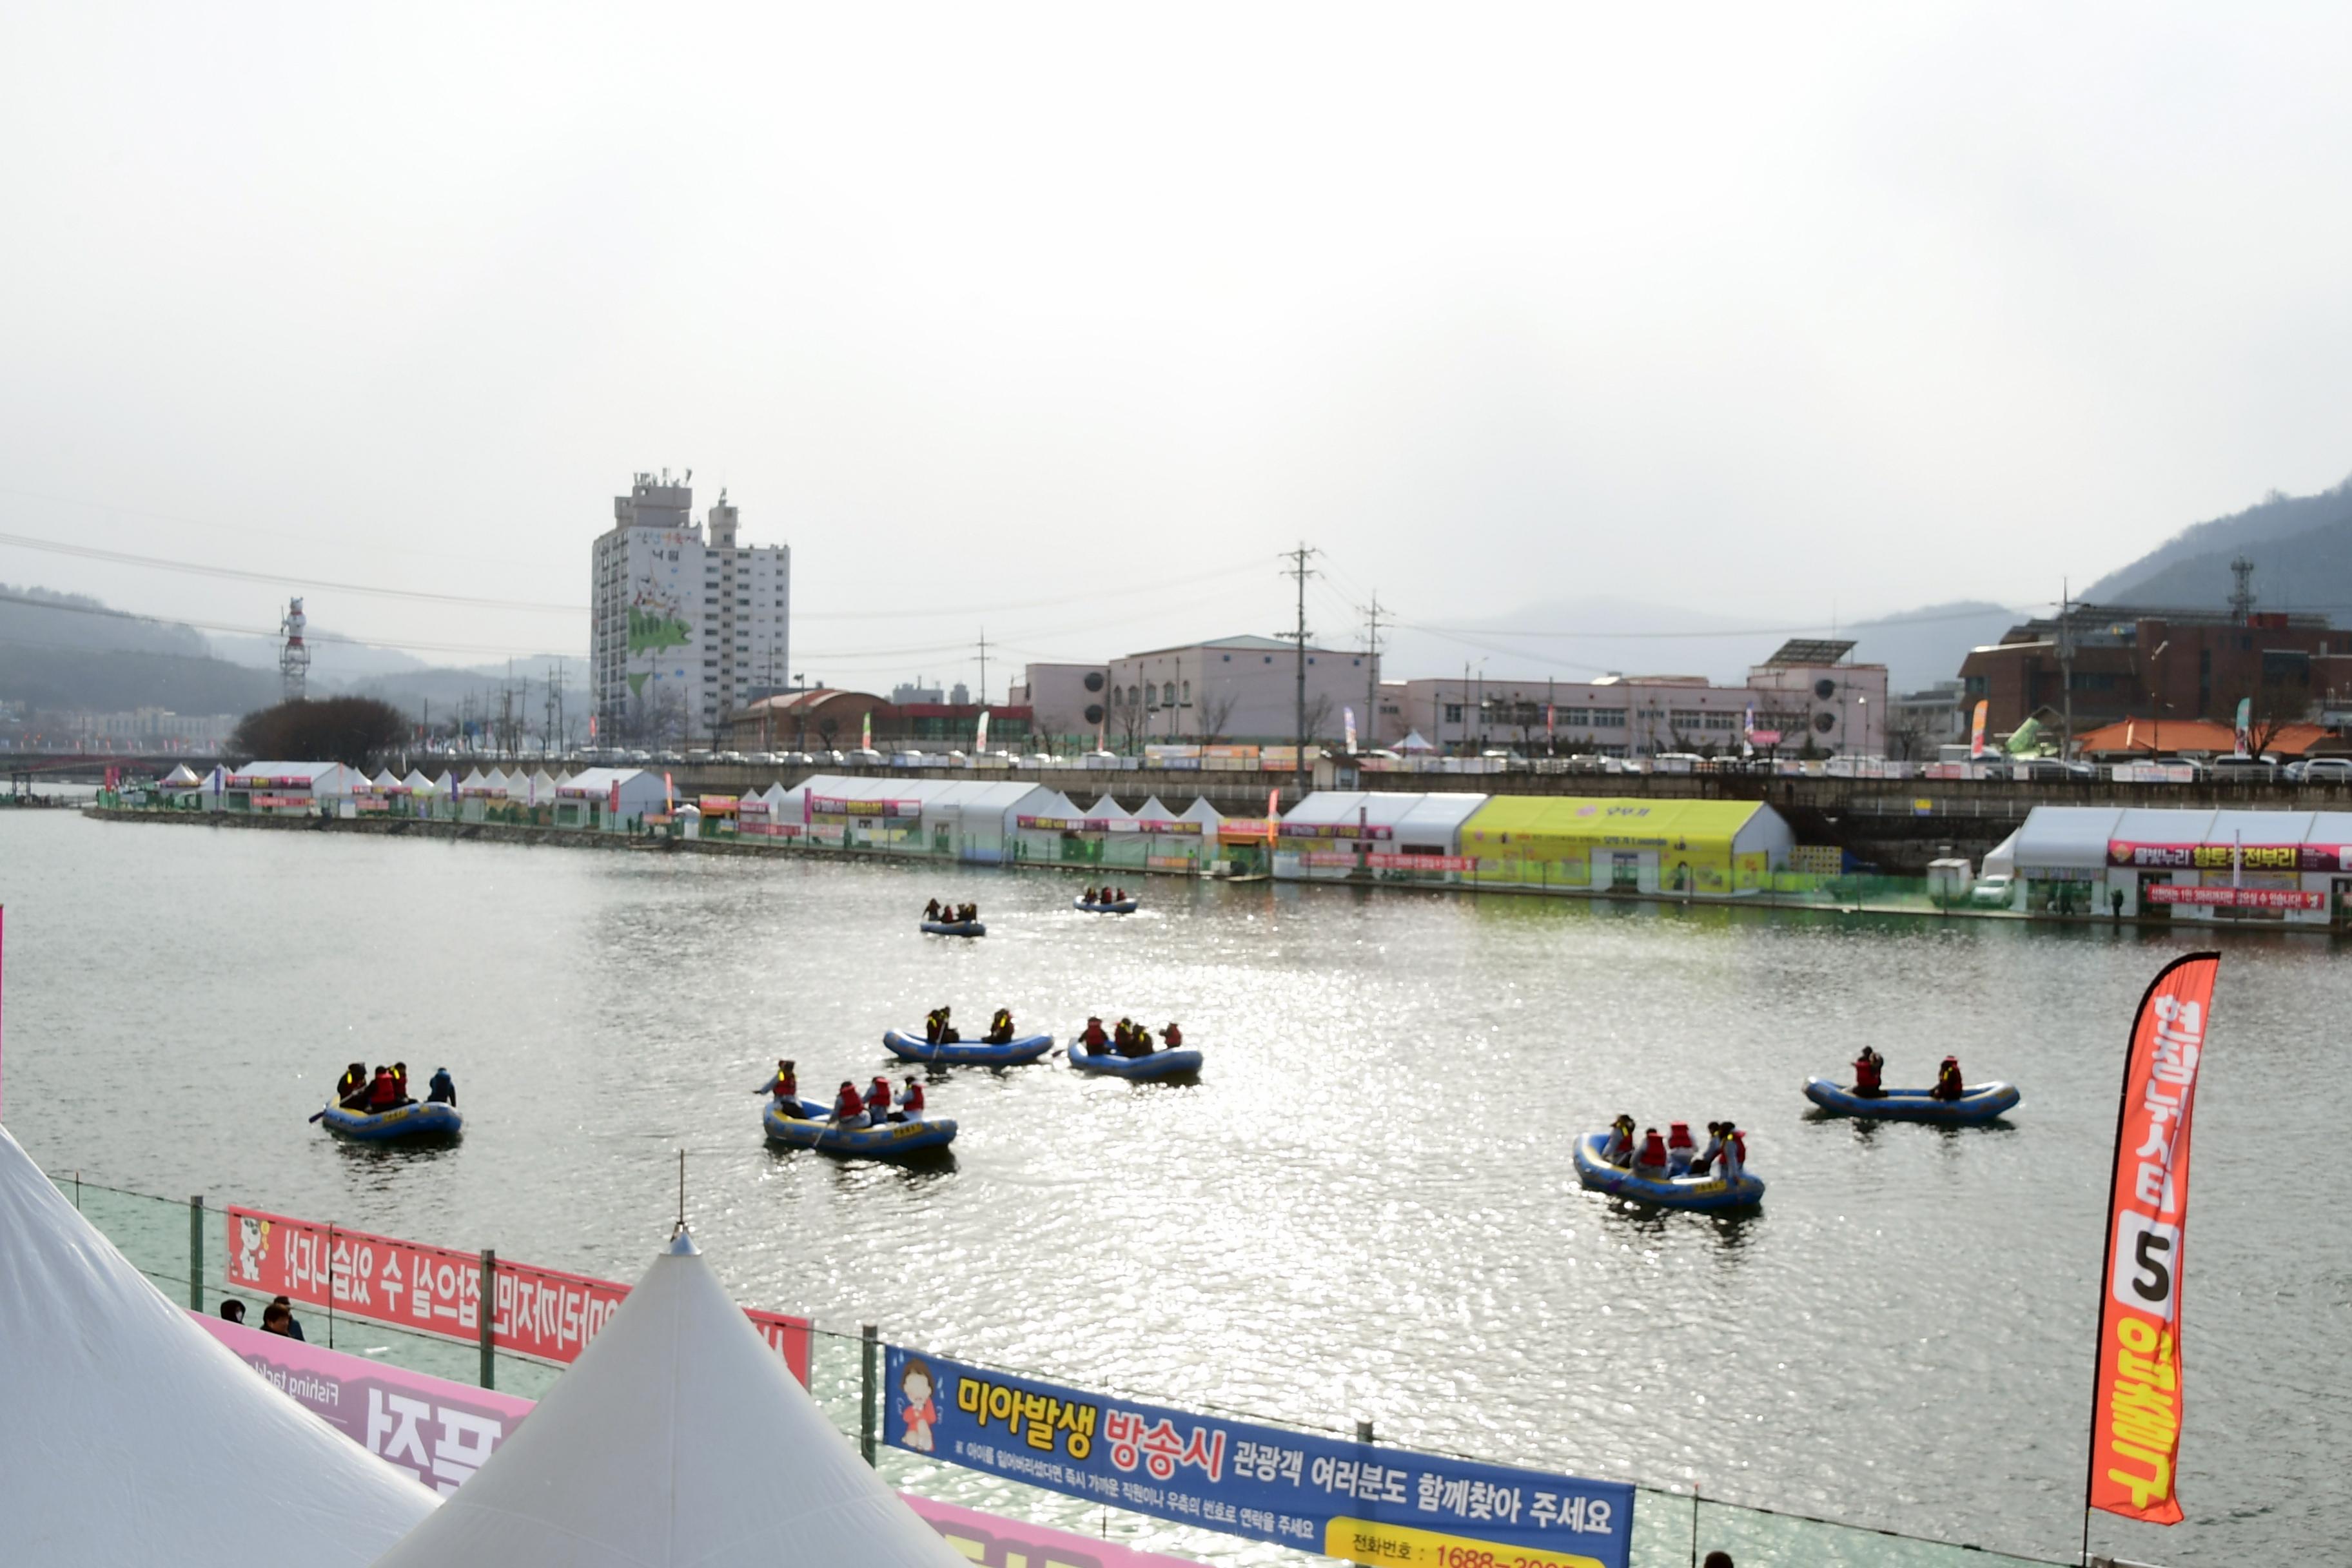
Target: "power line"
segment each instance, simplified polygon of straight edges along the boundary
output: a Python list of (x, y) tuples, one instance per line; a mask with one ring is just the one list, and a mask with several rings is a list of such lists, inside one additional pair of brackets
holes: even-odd
[(215, 578), (248, 581), (304, 589), (322, 589), (411, 601), (446, 604), (502, 610), (588, 615), (588, 605), (544, 602), (492, 599), (348, 583), (191, 563), (0, 531), (0, 544), (88, 559)]
[[(1769, 636), (1795, 636), (1836, 630), (1836, 626), (1825, 622), (1810, 625), (1713, 630), (1638, 632), (1559, 630), (1485, 626), (1449, 627), (1399, 621), (1395, 625), (1437, 635), (1464, 634), (1553, 638), (1670, 640), (1704, 640)], [(1979, 609), (1928, 615), (1887, 617), (1872, 621), (1845, 623), (1845, 630), (1864, 632), (1893, 626), (1935, 624), (1981, 617), (1992, 611)], [(2011, 615), (2031, 614), (2028, 610), (2009, 606), (1993, 606), (1993, 610)]]

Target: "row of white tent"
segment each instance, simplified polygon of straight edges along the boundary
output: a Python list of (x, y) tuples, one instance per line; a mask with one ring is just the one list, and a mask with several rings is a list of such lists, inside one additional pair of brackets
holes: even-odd
[(68, 1204), (5, 1129), (0, 1129), (0, 1562), (27, 1564), (171, 1563), (181, 1568), (363, 1568), (746, 1567), (790, 1561), (838, 1568), (968, 1568), (963, 1560), (863, 1462), (733, 1303), (683, 1231), (529, 1416), (446, 1501), (279, 1392), (164, 1297)]
[(385, 768), (372, 775), (340, 764), (261, 761), (236, 769), (218, 766), (203, 775), (183, 763), (158, 783), (166, 791), (196, 791), (209, 795), (250, 788), (300, 787), (320, 800), (369, 794), (397, 795), (450, 799), (475, 797), (551, 805), (573, 776), (569, 771), (474, 769), (460, 778), (446, 769), (434, 777), (414, 769), (402, 775)]

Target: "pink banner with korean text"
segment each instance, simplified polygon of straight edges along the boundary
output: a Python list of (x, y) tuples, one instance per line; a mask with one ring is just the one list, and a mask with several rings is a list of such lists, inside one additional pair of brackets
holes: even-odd
[[(227, 1210), (227, 1279), (231, 1286), (427, 1334), (472, 1342), (479, 1339), (480, 1256), (231, 1205)], [(560, 1363), (571, 1363), (626, 1296), (628, 1288), (614, 1282), (499, 1259), (495, 1263), (496, 1292), (491, 1338), (497, 1350)], [(810, 1349), (808, 1320), (757, 1310), (745, 1314), (803, 1384), (807, 1382)]]

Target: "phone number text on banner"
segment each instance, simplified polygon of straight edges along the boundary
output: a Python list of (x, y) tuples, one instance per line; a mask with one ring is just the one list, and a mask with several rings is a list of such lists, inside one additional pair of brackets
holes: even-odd
[(886, 1438), (892, 1447), (1157, 1517), (1352, 1561), (1403, 1568), (1627, 1568), (1633, 1497), (1630, 1485), (1550, 1475), (1335, 1439), (1108, 1398), (1006, 1375), (892, 1345), (887, 1357)]
[[(229, 1284), (288, 1297), (289, 1300), (443, 1337), (471, 1341), (479, 1338), (480, 1255), (415, 1243), (232, 1205), (226, 1212)], [(574, 1360), (629, 1292), (626, 1285), (500, 1259), (496, 1262), (493, 1344), (499, 1350), (565, 1364)], [(805, 1319), (747, 1309), (748, 1319), (805, 1385), (809, 1366), (809, 1324)]]

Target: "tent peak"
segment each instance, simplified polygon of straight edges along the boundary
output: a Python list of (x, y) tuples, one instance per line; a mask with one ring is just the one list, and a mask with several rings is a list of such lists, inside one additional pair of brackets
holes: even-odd
[(666, 1250), (667, 1256), (698, 1256), (699, 1251), (691, 1236), (689, 1228), (681, 1223)]

